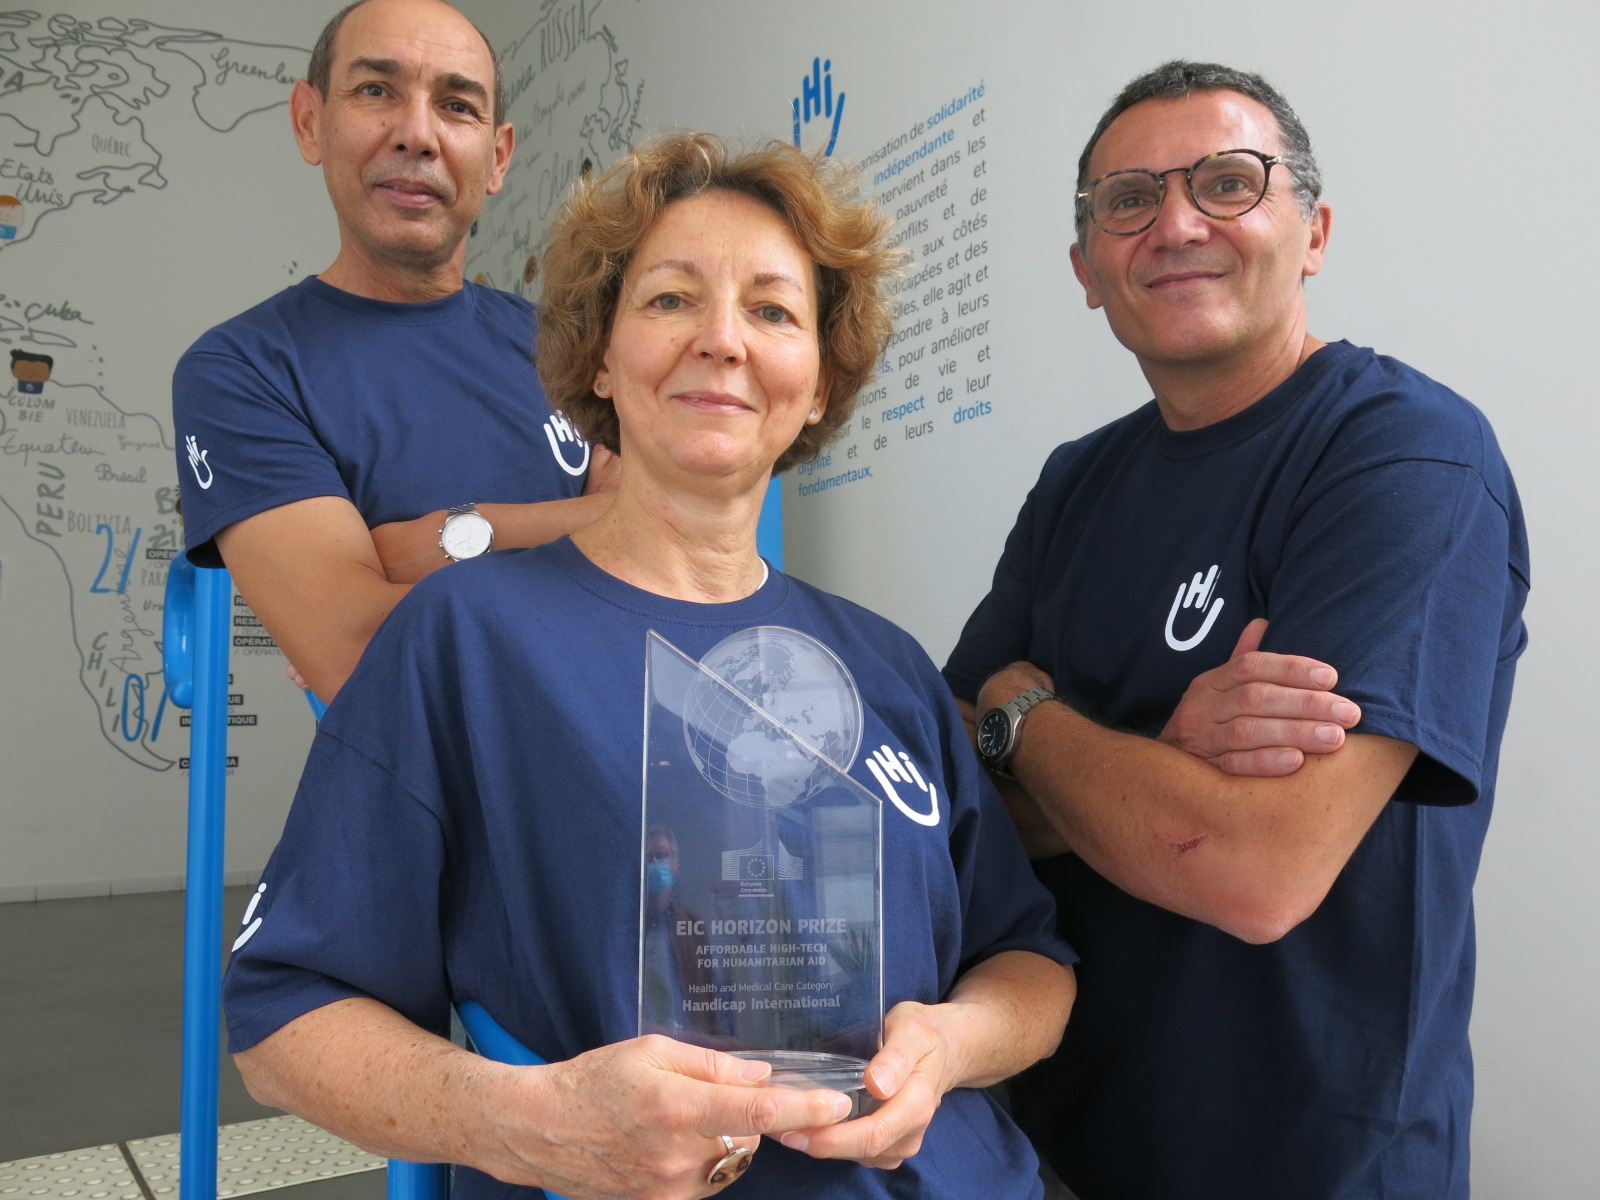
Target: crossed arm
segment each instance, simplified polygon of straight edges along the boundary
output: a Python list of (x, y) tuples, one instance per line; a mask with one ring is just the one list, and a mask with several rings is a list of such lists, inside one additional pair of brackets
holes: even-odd
[[(1358, 707), (1331, 691), (1337, 674), (1317, 660), (1257, 652), (1265, 621), (1248, 626), (1228, 663), (1196, 678), (1158, 740), (1105, 729), (1060, 703), (1043, 704), (1029, 713), (1012, 767), (1017, 781), (997, 781), (1032, 857), (1074, 851), (1103, 876), (1131, 894), (1254, 943), (1276, 940), (1313, 913), (1415, 759), (1414, 745), (1373, 735), (1345, 735), (1361, 718)], [(1032, 686), (1053, 686), (1046, 673), (1020, 662), (1000, 671), (983, 686), (976, 707), (961, 703), (968, 719)]]
[[(353, 670), (373, 633), (415, 582), (448, 562), (438, 544), (445, 509), (369, 530), (354, 505), (343, 497), (326, 496), (307, 499), (270, 509), (233, 524), (217, 534), (217, 546), (242, 595), (291, 662), (291, 671), (323, 700), (330, 702)], [(479, 504), (479, 508), (495, 528), (496, 547), (536, 546), (557, 539), (594, 521), (610, 503), (609, 493), (615, 486), (615, 456), (595, 446), (583, 497), (527, 504)]]
[(374, 999), (343, 1000), (306, 1013), (235, 1058), (252, 1094), (263, 1103), (288, 1109), (375, 1153), (409, 1160), (463, 1162), (508, 1183), (548, 1187), (572, 1198), (708, 1196), (707, 1166), (721, 1155), (722, 1134), (750, 1148), (763, 1133), (815, 1157), (849, 1159), (889, 1169), (915, 1153), (945, 1091), (995, 1082), (1051, 1052), (1061, 1035), (1075, 992), (1072, 972), (1038, 955), (1011, 950), (969, 969), (943, 1004), (898, 1004), (885, 1019), (885, 1044), (868, 1066), (868, 1090), (886, 1103), (867, 1116), (841, 1123), (850, 1101), (834, 1091), (761, 1087), (769, 1067), (654, 1035), (617, 1043), (544, 1067), (515, 1067), (491, 1062), (425, 1032)]

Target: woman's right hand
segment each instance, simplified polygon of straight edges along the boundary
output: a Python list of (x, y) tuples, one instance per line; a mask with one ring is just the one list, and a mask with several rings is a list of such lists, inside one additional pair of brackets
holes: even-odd
[(769, 1066), (653, 1035), (603, 1047), (563, 1062), (535, 1068), (500, 1068), (488, 1117), (502, 1153), (479, 1166), (505, 1182), (545, 1186), (572, 1200), (682, 1200), (713, 1195), (720, 1189), (707, 1181), (713, 1166), (728, 1153), (721, 1139), (725, 1134), (739, 1147), (755, 1150), (762, 1135), (833, 1125), (850, 1111), (850, 1100), (838, 1092), (761, 1086), (770, 1073)]

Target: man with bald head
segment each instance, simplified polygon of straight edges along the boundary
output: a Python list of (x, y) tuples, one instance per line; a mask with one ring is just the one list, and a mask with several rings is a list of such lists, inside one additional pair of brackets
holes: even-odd
[[(1528, 588), (1527, 540), (1513, 483), (1484, 416), (1453, 392), (1393, 359), (1309, 333), (1304, 279), (1322, 270), (1332, 222), (1307, 134), (1285, 99), (1260, 77), (1213, 64), (1171, 62), (1130, 83), (1102, 119), (1080, 159), (1073, 269), (1093, 307), (1139, 363), (1155, 399), (1125, 418), (1055, 450), (1019, 516), (987, 596), (970, 619), (944, 673), (976, 721), (980, 752), (1001, 773), (1040, 874), (1058, 898), (1061, 932), (1082, 954), (1078, 1003), (1060, 1051), (1014, 1089), (1018, 1119), (1080, 1198), (1465, 1198), (1472, 1073), (1467, 1037), (1474, 959), (1471, 889), (1486, 828)], [(1248, 713), (1221, 742), (1194, 717)]]
[(223, 565), (306, 684), (326, 701), (342, 686), (376, 627), (416, 580), (436, 568), (496, 547), (538, 545), (585, 525), (603, 510), (598, 459), (545, 404), (532, 365), (534, 312), (522, 298), (463, 281), (466, 241), (486, 198), (502, 187), (514, 146), (495, 55), (477, 28), (441, 0), (364, 0), (335, 15), (315, 45), (307, 78), (295, 83), (289, 104), (294, 136), (305, 162), (321, 168), (338, 223), (339, 251), (330, 267), (205, 334), (184, 356), (174, 376), (174, 410), (188, 553), (199, 566)]

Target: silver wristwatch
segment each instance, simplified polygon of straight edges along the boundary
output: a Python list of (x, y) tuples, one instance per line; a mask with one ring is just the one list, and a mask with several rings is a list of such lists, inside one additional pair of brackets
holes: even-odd
[(477, 509), (475, 504), (469, 503), (449, 508), (440, 531), (439, 545), (449, 559), (456, 562), (477, 557), (492, 549), (494, 537), (492, 525)]
[(980, 757), (990, 770), (1009, 777), (1009, 766), (1016, 752), (1022, 721), (1027, 712), (1042, 702), (1056, 698), (1054, 693), (1043, 687), (1034, 687), (1024, 691), (1012, 699), (987, 711), (978, 722), (976, 742)]

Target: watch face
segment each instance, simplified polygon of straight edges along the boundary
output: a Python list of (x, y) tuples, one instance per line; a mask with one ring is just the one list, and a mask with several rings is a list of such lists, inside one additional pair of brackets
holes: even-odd
[(980, 755), (986, 759), (992, 759), (1000, 754), (1004, 749), (1008, 740), (1009, 724), (1005, 713), (999, 709), (991, 709), (982, 719), (978, 727), (976, 743)]
[(446, 521), (441, 534), (441, 546), (451, 558), (459, 560), (475, 557), (487, 551), (492, 543), (493, 533), (490, 523), (481, 514), (471, 512), (452, 515)]

